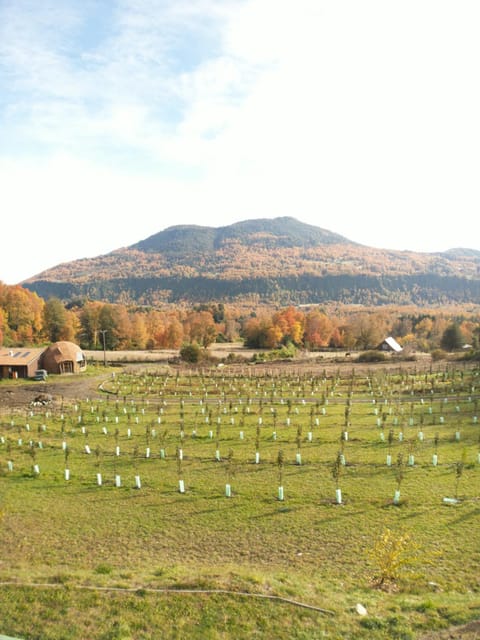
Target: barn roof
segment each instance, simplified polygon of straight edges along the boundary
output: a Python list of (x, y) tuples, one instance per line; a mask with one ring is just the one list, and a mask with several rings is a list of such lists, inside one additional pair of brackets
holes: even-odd
[(389, 337), (385, 338), (384, 342), (394, 351), (396, 352), (400, 352), (404, 349), (401, 346), (393, 337), (389, 336)]
[(45, 350), (45, 348), (2, 348), (0, 351), (0, 365), (7, 366), (17, 366), (22, 365), (27, 366), (31, 363), (39, 359)]

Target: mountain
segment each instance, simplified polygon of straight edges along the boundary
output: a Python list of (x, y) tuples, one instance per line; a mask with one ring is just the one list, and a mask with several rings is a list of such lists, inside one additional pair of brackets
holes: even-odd
[(153, 253), (164, 253), (169, 256), (179, 252), (188, 254), (213, 252), (220, 249), (228, 243), (236, 241), (251, 246), (258, 245), (265, 248), (282, 247), (308, 247), (351, 242), (345, 238), (326, 230), (300, 222), (290, 217), (282, 217), (273, 219), (253, 219), (218, 228), (205, 227), (193, 225), (182, 225), (171, 227), (144, 240), (131, 246), (130, 249)]
[(271, 219), (255, 219), (217, 228), (193, 225), (172, 226), (137, 243), (102, 256), (61, 264), (27, 280), (22, 285), (45, 298), (56, 296), (67, 302), (78, 297), (115, 302), (155, 305), (164, 303), (224, 301), (247, 301), (286, 304), (305, 304), (331, 301), (374, 305), (391, 303), (412, 304), (480, 303), (480, 251), (458, 248), (442, 253), (424, 253), (378, 249), (358, 244), (328, 230), (305, 224), (290, 216)]

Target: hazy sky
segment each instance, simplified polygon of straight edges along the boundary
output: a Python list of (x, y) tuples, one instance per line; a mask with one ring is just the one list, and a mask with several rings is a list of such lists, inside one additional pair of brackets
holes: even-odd
[(225, 225), (243, 219), (289, 215), (370, 246), (433, 251), (462, 246), (480, 250), (480, 1), (473, 0), (0, 0), (0, 194), (1, 230), (0, 279), (11, 285), (61, 262), (102, 254), (134, 243), (175, 224)]

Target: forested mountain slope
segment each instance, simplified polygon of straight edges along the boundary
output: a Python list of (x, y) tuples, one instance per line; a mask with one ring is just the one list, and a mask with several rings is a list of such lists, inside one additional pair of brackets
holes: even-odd
[(53, 295), (65, 300), (81, 297), (115, 302), (147, 304), (212, 301), (252, 300), (282, 304), (316, 303), (330, 301), (365, 304), (406, 303), (422, 304), (480, 302), (480, 252), (468, 249), (452, 249), (443, 253), (424, 253), (378, 249), (360, 245), (330, 231), (300, 222), (293, 218), (282, 218), (249, 220), (218, 228), (191, 225), (173, 226), (137, 243), (102, 256), (65, 263), (38, 274), (21, 284), (46, 298)]

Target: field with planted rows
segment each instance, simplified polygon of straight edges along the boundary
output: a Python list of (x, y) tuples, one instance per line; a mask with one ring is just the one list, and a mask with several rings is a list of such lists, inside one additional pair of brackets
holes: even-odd
[(25, 638), (99, 639), (194, 638), (413, 638), (480, 618), (480, 480), (479, 369), (451, 363), (432, 369), (330, 367), (307, 370), (242, 366), (195, 370), (154, 367), (111, 369), (103, 374), (101, 387), (89, 396), (34, 404), (23, 410), (2, 408), (0, 418), (0, 622), (0, 632)]

